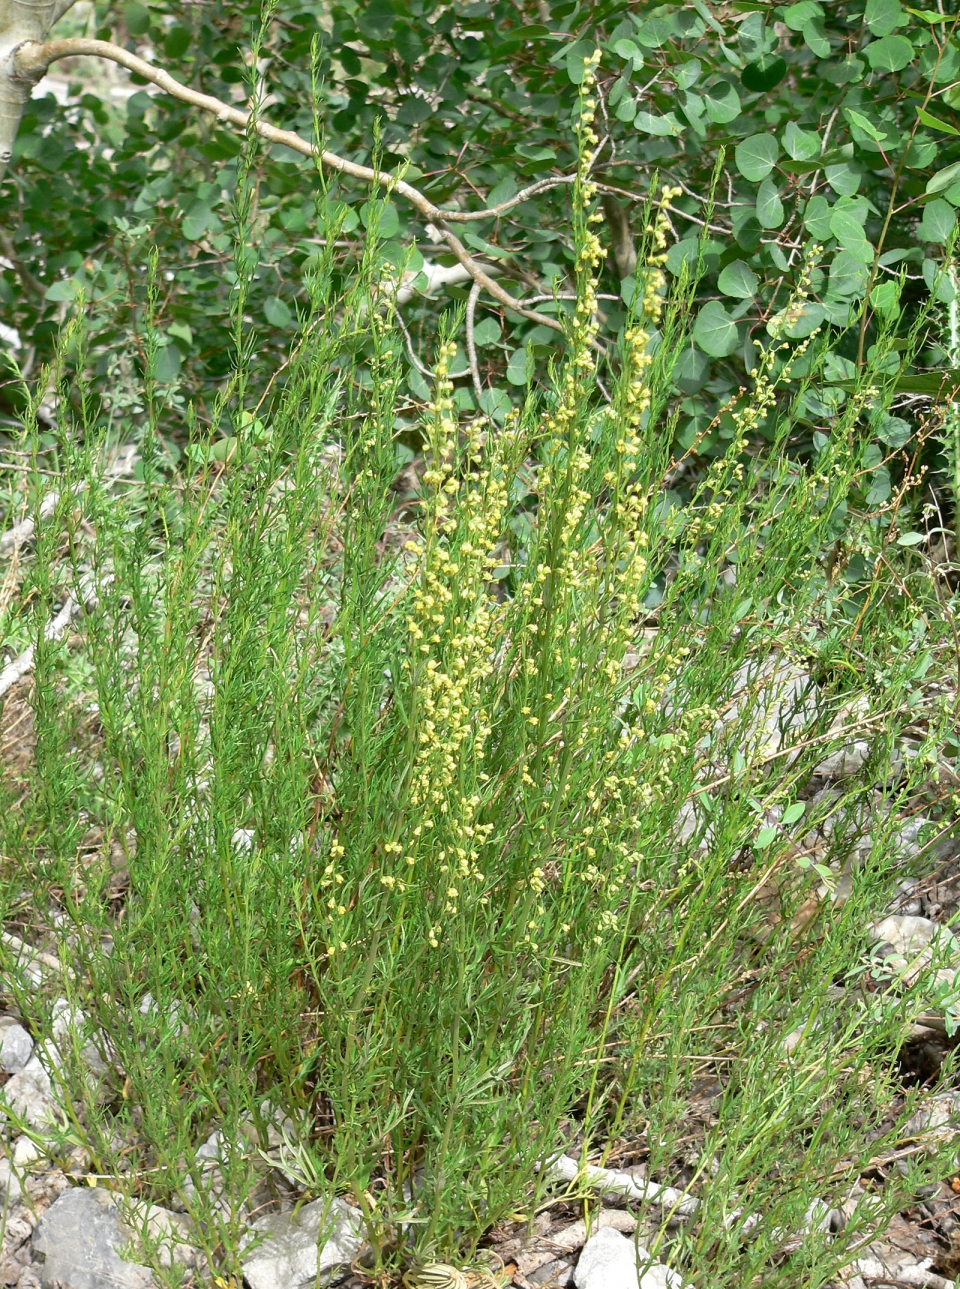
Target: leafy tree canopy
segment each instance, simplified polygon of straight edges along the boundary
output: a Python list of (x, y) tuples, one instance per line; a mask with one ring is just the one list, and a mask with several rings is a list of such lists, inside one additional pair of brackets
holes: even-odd
[[(257, 3), (134, 0), (126, 5), (77, 5), (56, 29), (113, 40), (165, 66), (181, 81), (232, 103), (259, 99), (262, 115), (351, 159), (401, 172), (437, 203), (462, 212), (505, 201), (526, 185), (572, 175), (575, 165), (574, 113), (585, 57), (600, 48), (601, 135), (594, 171), (607, 219), (601, 343), (621, 330), (637, 282), (636, 255), (653, 182), (678, 187), (666, 268), (671, 276), (701, 273), (689, 341), (678, 370), (678, 440), (708, 454), (731, 432), (725, 407), (743, 384), (767, 332), (800, 284), (807, 298), (792, 309), (785, 334), (798, 340), (821, 328), (838, 336), (828, 370), (833, 385), (803, 394), (810, 434), (824, 434), (846, 397), (845, 386), (884, 328), (930, 299), (949, 306), (955, 294), (951, 277), (940, 271), (960, 206), (960, 56), (955, 18), (882, 0), (828, 6), (813, 0), (778, 7), (755, 2), (660, 4), (511, 0), (304, 3), (281, 0), (268, 11), (256, 68), (250, 50), (263, 16)], [(171, 385), (173, 410), (204, 397), (228, 367), (233, 254), (229, 223), (242, 139), (236, 132), (145, 85), (131, 94), (74, 60), (65, 104), (49, 93), (31, 99), (0, 194), (4, 258), (0, 301), (30, 366), (47, 358), (61, 317), (81, 291), (99, 337), (98, 362), (109, 400), (123, 400), (123, 365), (142, 361), (144, 271), (149, 248), (157, 249), (163, 289), (157, 302), (158, 377)], [(399, 198), (319, 171), (310, 160), (277, 145), (258, 153), (253, 218), (259, 263), (247, 312), (261, 329), (263, 373), (289, 345), (330, 204), (341, 225), (336, 254), (345, 272), (357, 261), (365, 226), (376, 219), (383, 258), (418, 275), (403, 313), (415, 354), (429, 364), (437, 311), (470, 285), (450, 281), (431, 296), (437, 269), (454, 264), (435, 247), (421, 217)], [(573, 261), (568, 184), (558, 181), (504, 214), (460, 225), (468, 249), (548, 320), (566, 307)], [(495, 416), (508, 386), (523, 386), (556, 349), (556, 332), (480, 296), (475, 333), (484, 409)], [(905, 391), (935, 393), (942, 379), (916, 369), (899, 375)], [(950, 365), (946, 349), (931, 341), (921, 351), (920, 364), (938, 371)], [(409, 394), (425, 398), (428, 384), (410, 357)], [(463, 407), (476, 405), (469, 375), (457, 394)], [(883, 424), (877, 432), (887, 444), (906, 432)]]

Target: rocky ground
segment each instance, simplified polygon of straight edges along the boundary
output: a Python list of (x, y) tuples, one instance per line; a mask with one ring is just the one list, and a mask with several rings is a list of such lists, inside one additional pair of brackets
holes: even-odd
[[(96, 1176), (82, 1146), (63, 1154), (64, 1109), (58, 1104), (56, 1070), (81, 1020), (64, 998), (54, 1005), (50, 1033), (33, 1033), (7, 997), (8, 1011), (0, 1017), (1, 1104), (8, 1108), (0, 1164), (4, 1211), (0, 1285), (25, 1289), (146, 1289), (157, 1284), (155, 1267), (163, 1267), (183, 1287), (210, 1283), (213, 1274), (201, 1247), (205, 1243), (184, 1213), (125, 1199), (109, 1178)], [(645, 1251), (663, 1234), (680, 1228), (698, 1209), (681, 1161), (672, 1187), (654, 1184), (626, 1145), (609, 1153), (619, 1167), (583, 1171), (572, 1154), (552, 1161), (559, 1194), (531, 1223), (496, 1227), (488, 1238), (490, 1263), (500, 1285), (616, 1289), (642, 1289), (682, 1289), (682, 1277)], [(896, 835), (906, 873), (893, 901), (872, 926), (875, 988), (910, 987), (923, 980), (931, 996), (899, 1057), (904, 1085), (936, 1081), (955, 1043), (952, 1020), (960, 944), (948, 925), (960, 907), (960, 855), (954, 842), (938, 836), (921, 817), (905, 818)], [(279, 1148), (293, 1125), (277, 1124), (270, 1136), (278, 1167), (267, 1170), (260, 1207), (249, 1206), (250, 1249), (242, 1263), (246, 1289), (304, 1289), (317, 1283), (365, 1284), (362, 1214), (343, 1199), (310, 1201), (284, 1173)], [(960, 1269), (960, 1177), (948, 1168), (941, 1182), (861, 1247), (839, 1283), (858, 1289), (911, 1285), (947, 1289)], [(870, 1190), (921, 1152), (939, 1149), (960, 1130), (960, 1093), (941, 1091), (916, 1116), (899, 1157), (878, 1160), (873, 1175), (863, 1176), (841, 1209), (810, 1211), (808, 1225), (837, 1231)], [(5, 931), (4, 946), (22, 988), (49, 986), (61, 970), (54, 941), (32, 943)], [(217, 1131), (198, 1150), (205, 1185), (214, 1196), (224, 1187), (220, 1169), (230, 1145)], [(564, 1184), (575, 1180), (596, 1198), (589, 1229)], [(92, 1043), (83, 1052), (94, 1077), (103, 1060)], [(712, 1090), (707, 1079), (702, 1110), (708, 1116)], [(449, 1289), (465, 1289), (449, 1268)], [(826, 777), (820, 792), (836, 790)]]
[[(812, 1206), (804, 1230), (784, 1234), (785, 1246), (796, 1247), (810, 1230), (839, 1231), (864, 1202), (918, 1157), (948, 1147), (952, 1165), (912, 1205), (866, 1237), (837, 1283), (852, 1289), (899, 1289), (904, 1285), (949, 1289), (960, 1274), (960, 1161), (951, 1143), (960, 1131), (960, 1097), (947, 1076), (960, 1018), (960, 940), (949, 927), (960, 911), (960, 850), (948, 815), (927, 816), (930, 793), (890, 820), (887, 796), (879, 787), (858, 814), (840, 813), (829, 827), (802, 838), (804, 855), (823, 858), (830, 871), (812, 901), (842, 901), (885, 823), (903, 874), (897, 888), (868, 929), (874, 947), (861, 979), (848, 985), (851, 998), (910, 989), (910, 1015), (916, 1018), (897, 1059), (904, 1090), (921, 1084), (933, 1090), (895, 1154), (875, 1160), (839, 1207)], [(55, 916), (3, 931), (6, 980), (0, 996), (0, 1187), (3, 1209), (0, 1285), (22, 1289), (145, 1289), (160, 1285), (242, 1287), (218, 1276), (203, 1250), (212, 1244), (185, 1213), (125, 1198), (123, 1180), (97, 1174), (83, 1146), (66, 1149), (68, 1112), (58, 1098), (57, 1072), (69, 1048), (80, 1049), (92, 1078), (103, 1072), (107, 1043), (80, 1037), (83, 1020), (63, 997), (54, 1003), (49, 1030), (39, 1033), (13, 1002), (42, 987), (49, 994), (63, 978)], [(643, 1149), (617, 1142), (606, 1154), (607, 1167), (582, 1167), (574, 1130), (568, 1154), (548, 1163), (556, 1183), (555, 1197), (528, 1222), (500, 1225), (488, 1234), (485, 1265), (465, 1275), (448, 1267), (408, 1277), (408, 1289), (471, 1289), (482, 1284), (617, 1289), (680, 1289), (684, 1278), (669, 1266), (672, 1239), (697, 1212), (695, 1143), (690, 1161), (676, 1160), (676, 1176), (655, 1182), (647, 1176)], [(305, 1289), (318, 1283), (368, 1284), (362, 1214), (343, 1198), (317, 1199), (284, 1170), (283, 1148), (295, 1125), (274, 1123), (263, 1159), (263, 1184), (245, 1209), (248, 1248), (241, 1259), (245, 1289)], [(764, 689), (755, 732), (761, 747), (774, 756), (809, 719), (811, 678), (796, 665), (776, 663), (736, 680), (727, 719), (732, 719), (748, 687)], [(0, 762), (15, 779), (25, 774), (31, 760), (32, 722), (27, 677), (9, 692), (0, 714)], [(843, 796), (843, 783), (865, 763), (871, 744), (855, 733), (818, 765), (810, 787), (809, 810)], [(197, 1151), (201, 1180), (214, 1205), (224, 1197), (224, 1166), (232, 1150), (254, 1149), (215, 1130)], [(677, 818), (676, 841), (695, 846), (710, 845), (709, 821), (688, 805)], [(708, 1123), (719, 1084), (707, 1075), (690, 1119)], [(857, 726), (856, 704), (838, 715), (840, 726)], [(805, 1039), (802, 1028), (785, 1040), (787, 1055)], [(589, 1227), (584, 1219), (584, 1194), (591, 1196)], [(156, 1006), (147, 994), (140, 1010)], [(197, 1183), (185, 1177), (183, 1192)]]

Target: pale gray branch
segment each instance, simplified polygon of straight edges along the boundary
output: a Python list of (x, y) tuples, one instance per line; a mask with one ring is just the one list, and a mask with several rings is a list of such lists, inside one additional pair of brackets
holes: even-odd
[[(527, 307), (498, 284), (468, 252), (461, 241), (446, 225), (448, 214), (437, 207), (419, 190), (401, 178), (359, 164), (317, 147), (294, 132), (280, 129), (246, 111), (183, 85), (164, 69), (156, 67), (121, 47), (108, 42), (82, 38), (55, 40), (44, 43), (29, 35), (22, 43), (9, 50), (6, 67), (0, 57), (0, 101), (4, 82), (15, 87), (17, 93), (28, 96), (32, 85), (42, 77), (52, 63), (62, 58), (82, 55), (105, 58), (115, 62), (156, 85), (178, 100), (212, 113), (221, 124), (229, 124), (245, 130), (249, 127), (268, 142), (283, 145), (300, 154), (318, 160), (324, 168), (374, 184), (405, 199), (428, 221), (434, 224), (447, 246), (472, 279), (501, 304), (519, 315), (562, 333), (562, 324)], [(0, 151), (0, 167), (8, 160), (12, 145), (5, 156)]]
[(482, 399), (483, 391), (477, 357), (475, 337), (475, 311), (480, 292), (479, 284), (474, 283), (469, 294), (466, 310), (466, 343), (469, 366), (474, 388), (478, 401)]

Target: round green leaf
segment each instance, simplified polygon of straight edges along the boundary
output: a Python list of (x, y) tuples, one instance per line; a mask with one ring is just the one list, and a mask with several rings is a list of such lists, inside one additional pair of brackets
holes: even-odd
[(792, 31), (801, 32), (808, 22), (823, 16), (823, 6), (815, 0), (802, 0), (786, 8), (783, 17), (786, 24)]
[(539, 145), (535, 143), (527, 143), (521, 142), (516, 144), (515, 151), (521, 156), (531, 161), (538, 162), (555, 161), (556, 153), (554, 149), (548, 146)]
[(500, 324), (492, 317), (484, 317), (476, 326), (474, 333), (474, 342), (478, 348), (489, 347), (499, 342), (502, 334)]
[(863, 261), (846, 251), (840, 251), (834, 258), (829, 270), (829, 288), (831, 295), (848, 298), (860, 295), (866, 286), (869, 271)]
[(617, 105), (615, 115), (618, 120), (627, 124), (633, 122), (637, 113), (637, 105), (636, 101), (632, 95), (625, 95)]
[(741, 73), (741, 81), (745, 88), (752, 92), (763, 93), (770, 91), (783, 80), (787, 72), (787, 64), (782, 57), (771, 55), (764, 55), (757, 60), (748, 64)]
[(844, 249), (862, 262), (869, 262), (873, 254), (872, 248), (866, 238), (863, 225), (864, 213), (858, 215), (848, 208), (832, 211), (829, 220), (829, 230)]
[(879, 313), (886, 315), (894, 314), (899, 311), (898, 298), (898, 283), (888, 281), (878, 284), (870, 293), (870, 304)]
[(831, 208), (824, 197), (816, 194), (807, 204), (804, 214), (804, 225), (809, 233), (820, 242), (824, 241), (831, 236), (830, 220), (831, 216)]
[(769, 133), (751, 135), (736, 145), (735, 156), (737, 167), (744, 178), (753, 181), (763, 180), (771, 171), (778, 157), (779, 147), (775, 136)]
[(184, 238), (188, 241), (195, 241), (200, 239), (211, 226), (216, 218), (210, 208), (199, 204), (192, 207), (189, 214), (184, 217), (181, 227)]
[(865, 65), (862, 59), (855, 55), (850, 55), (841, 60), (826, 60), (818, 64), (817, 70), (824, 80), (835, 85), (839, 85), (855, 83), (861, 79), (863, 74)]
[(702, 351), (712, 357), (724, 357), (732, 354), (737, 347), (738, 337), (736, 322), (730, 317), (722, 303), (715, 301), (708, 301), (700, 310), (693, 329), (693, 339)]
[(169, 59), (179, 59), (185, 54), (191, 43), (192, 35), (190, 28), (179, 24), (171, 27), (164, 38), (164, 52)]
[(514, 350), (510, 356), (506, 373), (506, 378), (508, 382), (516, 386), (526, 386), (529, 375), (533, 373), (528, 371), (527, 350), (523, 348)]
[(177, 346), (171, 343), (158, 347), (153, 357), (153, 378), (161, 383), (169, 383), (175, 380), (180, 371), (181, 363), (181, 355)]
[(952, 303), (957, 297), (957, 293), (950, 275), (944, 271), (942, 266), (932, 259), (928, 258), (923, 261), (922, 270), (924, 281), (936, 300), (942, 303)]
[(613, 46), (613, 52), (622, 59), (632, 63), (633, 70), (638, 71), (643, 67), (643, 53), (635, 42), (629, 39), (621, 38), (616, 41)]
[(902, 7), (897, 0), (867, 0), (864, 16), (864, 20), (872, 34), (876, 37), (885, 37), (906, 21)]
[(786, 125), (782, 139), (783, 145), (788, 155), (794, 160), (800, 161), (812, 159), (820, 153), (820, 141), (817, 135), (811, 132), (803, 130), (791, 121)]
[(830, 43), (825, 31), (822, 20), (814, 19), (805, 24), (803, 31), (803, 35), (806, 46), (819, 58), (824, 59), (829, 58), (832, 51)]
[(399, 215), (396, 207), (390, 200), (376, 200), (378, 201), (364, 203), (360, 210), (360, 218), (364, 227), (369, 227), (375, 214), (378, 218), (377, 223), (377, 236), (384, 239), (393, 237), (399, 232), (400, 226)]
[(724, 294), (733, 298), (742, 299), (751, 299), (755, 297), (759, 280), (757, 276), (743, 261), (737, 260), (728, 265), (723, 269), (718, 278), (718, 288)]
[(910, 40), (903, 36), (895, 35), (887, 35), (867, 46), (864, 52), (872, 70), (879, 72), (893, 73), (904, 69), (914, 58), (914, 49)]
[[(807, 337), (824, 322), (826, 315), (824, 308), (818, 303), (808, 300), (803, 303), (799, 310), (790, 310), (783, 332), (791, 339), (801, 339)], [(769, 322), (767, 330), (771, 330)]]
[(124, 21), (129, 33), (134, 36), (144, 35), (149, 29), (150, 23), (150, 14), (147, 8), (136, 0), (132, 0), (124, 7)]
[(741, 101), (735, 88), (729, 81), (721, 81), (703, 90), (703, 95), (706, 113), (710, 120), (716, 124), (727, 124), (733, 121), (741, 113)]
[(497, 388), (483, 390), (480, 400), (480, 408), (498, 424), (502, 425), (511, 409), (512, 405), (510, 397), (507, 391)]
[(288, 327), (294, 322), (294, 316), (288, 305), (279, 296), (268, 297), (264, 304), (264, 314), (269, 324), (283, 330)]
[(913, 435), (913, 430), (909, 423), (901, 418), (884, 413), (876, 433), (878, 440), (888, 446), (895, 449), (903, 448)]
[(709, 371), (709, 360), (705, 353), (690, 346), (682, 351), (673, 368), (673, 378), (676, 384), (683, 392), (691, 394), (701, 389), (707, 378)]
[(56, 282), (47, 289), (44, 295), (44, 300), (56, 302), (67, 302), (77, 299), (79, 292), (79, 283), (71, 277)]
[(956, 225), (957, 214), (947, 201), (938, 198), (926, 204), (918, 229), (919, 236), (926, 241), (944, 243), (948, 240)]
[(734, 235), (738, 246), (747, 253), (752, 254), (759, 248), (761, 242), (762, 230), (754, 210), (747, 209), (747, 213), (740, 218), (734, 217)]
[(593, 51), (592, 43), (578, 42), (567, 51), (565, 63), (568, 78), (572, 84), (578, 85), (582, 83), (585, 72), (585, 61)]
[(761, 183), (757, 193), (756, 204), (757, 217), (762, 227), (768, 229), (780, 228), (784, 219), (784, 208), (776, 185), (773, 180), (768, 178)]
[(862, 174), (860, 166), (853, 162), (845, 161), (836, 165), (825, 167), (827, 181), (839, 196), (853, 196), (858, 190), (861, 184)]
[(648, 111), (638, 111), (633, 122), (635, 128), (657, 137), (677, 136), (683, 132), (683, 127), (673, 112), (668, 112), (662, 115), (655, 114)]

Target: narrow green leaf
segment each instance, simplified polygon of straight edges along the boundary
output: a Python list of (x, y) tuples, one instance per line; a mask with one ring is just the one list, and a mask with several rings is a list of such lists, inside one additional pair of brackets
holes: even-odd
[(956, 162), (933, 175), (926, 185), (924, 190), (928, 194), (934, 194), (944, 191), (949, 188), (960, 179), (960, 162)]
[(918, 107), (917, 111), (920, 122), (929, 127), (960, 137), (960, 130), (948, 123), (939, 119), (924, 109)]

